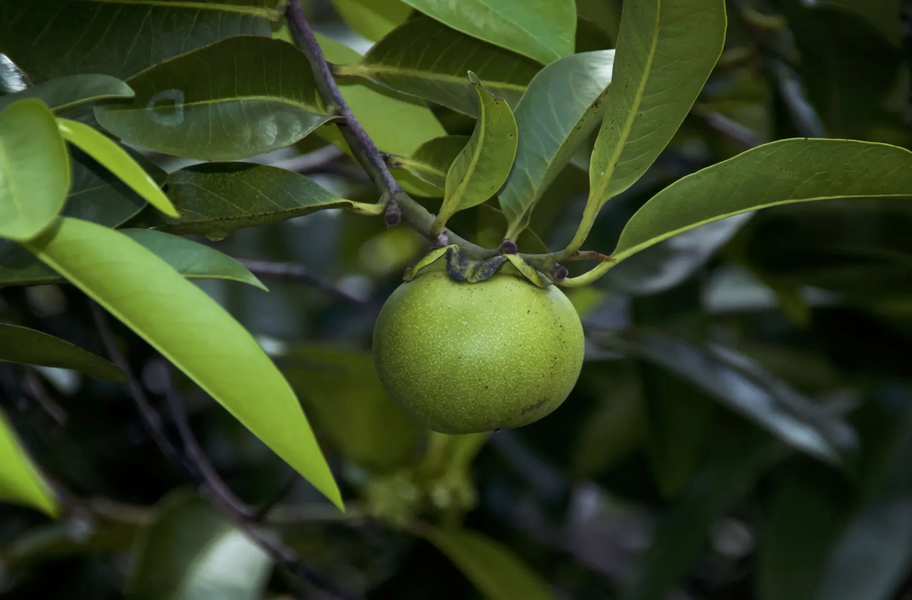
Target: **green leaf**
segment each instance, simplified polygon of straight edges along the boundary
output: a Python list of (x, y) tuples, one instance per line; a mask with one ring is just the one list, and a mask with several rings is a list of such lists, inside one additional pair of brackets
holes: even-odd
[(301, 399), (317, 430), (326, 434), (333, 444), (355, 463), (371, 469), (385, 471), (402, 465), (417, 449), (422, 430), (388, 398), (378, 377), (370, 354), (323, 344), (297, 348), (280, 360), (285, 375)]
[[(434, 115), (422, 101), (390, 90), (370, 82), (340, 79), (338, 83), (343, 96), (365, 130), (382, 152), (400, 155), (408, 155), (430, 139), (446, 135), (446, 131)], [(328, 61), (335, 63), (357, 62), (361, 57), (358, 53), (328, 38), (316, 35)], [(347, 146), (335, 126), (331, 123), (319, 129), (318, 133), (328, 130), (333, 131), (335, 136), (325, 138), (347, 151)]]
[(69, 342), (45, 333), (24, 327), (8, 324), (0, 324), (0, 361), (19, 363), (74, 370), (101, 379), (118, 382), (126, 381), (125, 374), (117, 367), (108, 361)]
[(376, 41), (382, 38), (395, 28), (407, 20), (413, 9), (400, 0), (332, 0), (332, 3), (345, 23), (353, 30), (367, 40)]
[(590, 170), (590, 193), (579, 230), (570, 245), (575, 250), (581, 246), (599, 212), (606, 202), (635, 183), (652, 164), (675, 134), (702, 89), (722, 51), (725, 37), (726, 19), (724, 0), (631, 0), (624, 3), (612, 82), (605, 98), (605, 116), (591, 157)]
[(136, 332), (224, 406), (233, 415), (340, 508), (342, 504), (339, 491), (294, 393), (272, 362), (251, 335), (218, 304), (150, 251), (121, 233), (88, 222), (62, 217), (57, 226), (39, 238), (26, 244), (27, 248)]
[(203, 0), (175, 2), (158, 0), (58, 0), (52, 2), (20, 2), (16, 0), (0, 0), (0, 49), (35, 79), (43, 81), (76, 74), (97, 73), (125, 79), (151, 66), (173, 57), (232, 36), (248, 34), (267, 36), (271, 33), (268, 19), (278, 16), (266, 0), (255, 2), (240, 2), (221, 0)]
[(409, 156), (392, 156), (389, 161), (389, 166), (397, 168), (403, 168), (422, 180), (442, 190), (445, 188), (447, 172), (454, 161), (469, 141), (469, 136), (454, 135), (435, 138), (423, 144)]
[(560, 170), (566, 166), (581, 143), (586, 140), (602, 119), (604, 97), (611, 80), (615, 53), (614, 49), (573, 55), (553, 63), (537, 74), (516, 107), (515, 116), (519, 132), (519, 141), (514, 166), (498, 198), (509, 224), (506, 238), (513, 239), (528, 226), (532, 210)]
[(30, 239), (48, 227), (62, 210), (70, 183), (70, 167), (66, 146), (58, 130), (57, 122), (44, 103), (36, 99), (24, 99), (11, 105), (0, 113), (0, 236), (19, 241)]
[(573, 53), (576, 22), (576, 6), (574, 0), (473, 0), (461, 0), (457, 3), (450, 0), (403, 0), (408, 4), (423, 13), (461, 32), (508, 49), (546, 64)]
[(19, 443), (11, 426), (4, 414), (0, 410), (0, 500), (33, 507), (55, 518), (59, 512), (59, 506), (53, 493)]
[(446, 555), (472, 582), (488, 600), (545, 600), (554, 598), (547, 583), (540, 576), (514, 556), (507, 547), (496, 541), (470, 530), (444, 530), (427, 526), (420, 529), (419, 533)]
[(894, 46), (899, 47), (901, 43), (902, 22), (900, 17), (902, 12), (902, 0), (815, 0), (811, 2), (804, 2), (806, 6), (818, 8), (837, 8), (858, 15), (867, 21)]
[(0, 97), (0, 111), (17, 100), (24, 98), (36, 98), (45, 102), (51, 110), (62, 111), (76, 107), (84, 104), (101, 102), (107, 100), (129, 98), (133, 97), (133, 91), (122, 80), (106, 75), (91, 74), (87, 75), (74, 75), (51, 80), (26, 89), (20, 92)]
[(178, 218), (178, 212), (162, 191), (158, 183), (124, 150), (114, 142), (88, 125), (67, 119), (58, 119), (58, 126), (65, 140), (79, 148), (102, 165), (152, 205), (167, 215)]
[(170, 174), (168, 182), (169, 195), (182, 216), (176, 220), (150, 215), (150, 224), (161, 230), (177, 234), (201, 234), (213, 239), (222, 239), (236, 229), (264, 225), (304, 215), (322, 209), (348, 207), (354, 204), (351, 200), (342, 199), (330, 193), (305, 176), (277, 167), (247, 163), (208, 163), (185, 168)]
[(626, 224), (613, 255), (619, 261), (674, 235), (726, 217), (767, 207), (799, 202), (840, 198), (912, 197), (912, 152), (894, 146), (856, 141), (821, 139), (792, 139), (778, 141), (763, 145), (676, 181), (648, 201)]
[(478, 95), (480, 116), (469, 141), (453, 162), (448, 170), (445, 185), (445, 197), (437, 218), (437, 225), (442, 226), (456, 212), (485, 202), (499, 189), (508, 176), (515, 157), (517, 145), (517, 125), (507, 101), (494, 95), (483, 87), (475, 75), (470, 70), (469, 75)]
[[(112, 228), (119, 226), (134, 216), (147, 206), (146, 200), (99, 163), (77, 148), (70, 148), (72, 175), (72, 182), (63, 215), (90, 221)], [(157, 187), (161, 188), (167, 180), (167, 173), (135, 150), (123, 148), (133, 160), (142, 167)]]
[(103, 127), (127, 142), (165, 153), (204, 160), (232, 160), (246, 158), (291, 145), (334, 117), (325, 113), (318, 99), (312, 71), (307, 58), (294, 47), (282, 41), (252, 36), (237, 36), (160, 63), (127, 80), (136, 93), (133, 104), (103, 106), (95, 109), (96, 118)]
[(419, 16), (403, 24), (372, 47), (358, 63), (358, 58), (332, 61), (351, 63), (337, 67), (338, 74), (364, 77), (389, 88), (428, 100), (474, 117), (478, 115), (477, 99), (470, 83), (465, 76), (466, 70), (473, 70), (491, 91), (503, 97), (513, 106), (517, 103), (529, 83), (541, 67), (531, 60), (455, 31), (430, 18)]
[[(180, 237), (153, 230), (141, 229), (121, 229), (121, 233), (142, 245), (168, 264), (176, 271), (188, 279), (224, 279), (248, 284), (266, 291), (266, 287), (241, 263), (211, 247)], [(66, 283), (65, 279), (20, 246), (6, 242), (0, 242), (0, 288), (10, 285), (32, 285)]]
[(272, 569), (272, 561), (269, 555), (213, 508), (194, 493), (179, 489), (167, 496), (156, 505), (151, 521), (138, 530), (133, 549), (136, 565), (127, 585), (127, 597), (136, 600), (261, 600)]

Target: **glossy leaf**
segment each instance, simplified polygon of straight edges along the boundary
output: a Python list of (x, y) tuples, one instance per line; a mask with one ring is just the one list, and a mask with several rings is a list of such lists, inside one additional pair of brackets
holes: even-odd
[(346, 60), (351, 63), (337, 67), (340, 74), (364, 77), (390, 88), (428, 100), (474, 117), (478, 115), (477, 98), (472, 86), (465, 76), (468, 70), (475, 72), (486, 87), (496, 94), (505, 98), (511, 106), (515, 105), (541, 66), (526, 58), (450, 29), (438, 21), (419, 15), (403, 24), (371, 48), (359, 62)]
[(32, 85), (29, 78), (7, 55), (0, 52), (0, 94), (14, 94), (23, 91)]
[(805, 0), (804, 4), (811, 7), (832, 8), (840, 9), (861, 17), (880, 32), (892, 45), (899, 46), (901, 42), (902, 23), (901, 19), (902, 7), (902, 0)]
[(357, 464), (376, 470), (388, 470), (399, 466), (417, 450), (422, 430), (388, 398), (378, 377), (370, 354), (326, 345), (313, 345), (295, 349), (280, 360), (284, 373), (304, 404), (317, 429), (325, 434), (351, 460)]
[(88, 125), (67, 119), (58, 119), (58, 125), (61, 133), (66, 141), (74, 145), (97, 161), (148, 202), (166, 215), (178, 217), (178, 213), (168, 198), (162, 191), (158, 183), (123, 149), (114, 142)]
[(446, 530), (429, 527), (420, 529), (420, 534), (433, 544), (451, 560), (482, 593), (489, 600), (545, 600), (554, 598), (547, 583), (541, 579), (539, 575), (523, 563), (501, 544), (476, 532), (465, 530)]
[(63, 77), (51, 80), (10, 95), (0, 97), (0, 110), (21, 98), (37, 98), (46, 103), (51, 110), (62, 111), (86, 104), (100, 102), (107, 100), (132, 98), (134, 92), (122, 80), (106, 75), (90, 74)]
[(407, 4), (454, 29), (529, 57), (546, 64), (573, 53), (576, 22), (576, 6), (573, 0), (470, 0), (404, 0)]
[[(119, 226), (134, 216), (147, 206), (146, 200), (99, 163), (77, 148), (70, 148), (72, 175), (72, 183), (63, 214), (69, 216), (93, 222), (113, 228)], [(140, 153), (128, 148), (123, 148), (127, 153), (153, 181), (155, 186), (161, 188), (167, 180), (167, 173)]]
[[(188, 279), (221, 279), (241, 282), (265, 290), (265, 286), (241, 263), (211, 247), (184, 238), (153, 230), (143, 229), (123, 229), (119, 232), (134, 240), (163, 260), (176, 271)], [(3, 242), (0, 246), (0, 288), (10, 285), (31, 285), (65, 283), (65, 279), (30, 253), (17, 245)]]
[(334, 117), (324, 112), (318, 98), (310, 64), (301, 52), (283, 41), (251, 36), (237, 36), (158, 64), (127, 80), (136, 93), (133, 104), (103, 106), (95, 109), (96, 120), (106, 129), (127, 142), (168, 154), (204, 160), (232, 160), (246, 158), (291, 145)]
[(23, 99), (0, 112), (0, 236), (19, 241), (30, 239), (50, 225), (62, 210), (70, 184), (70, 167), (65, 144), (58, 130), (56, 120), (44, 103), (36, 99)]
[(272, 568), (272, 560), (269, 555), (205, 501), (192, 492), (177, 490), (164, 498), (154, 509), (152, 519), (139, 530), (133, 548), (137, 561), (127, 585), (127, 597), (132, 600), (256, 600), (262, 599)]
[(59, 513), (59, 507), (57, 501), (48, 485), (41, 476), (24, 450), (19, 443), (11, 426), (2, 412), (0, 412), (0, 466), (0, 501), (10, 502), (35, 508), (53, 517)]
[(110, 362), (67, 341), (36, 330), (4, 323), (0, 325), (0, 361), (20, 363), (75, 370), (91, 376), (110, 381), (122, 382), (126, 380), (122, 371)]
[(516, 108), (515, 116), (519, 132), (516, 160), (508, 178), (498, 196), (500, 204), (509, 221), (507, 237), (513, 239), (528, 226), (532, 210), (560, 170), (566, 166), (581, 143), (586, 140), (603, 118), (602, 104), (611, 79), (615, 50), (606, 50), (579, 54), (564, 58), (548, 66), (535, 76)]
[(377, 41), (408, 19), (413, 9), (400, 0), (332, 0), (332, 3), (345, 23), (358, 34), (370, 41)]
[(467, 144), (470, 136), (452, 135), (433, 139), (423, 144), (409, 156), (392, 156), (389, 162), (391, 167), (404, 168), (423, 181), (443, 190), (445, 186), (447, 173), (453, 162)]
[(619, 261), (674, 235), (713, 221), (762, 208), (797, 202), (843, 198), (867, 198), (912, 197), (912, 152), (894, 146), (855, 141), (820, 139), (791, 139), (769, 143), (680, 179), (657, 194), (634, 215), (624, 228), (613, 256)]
[(84, 221), (63, 217), (51, 231), (27, 244), (27, 248), (136, 332), (207, 392), (341, 509), (340, 494), (308, 423), (292, 390), (254, 338), (207, 294), (186, 280), (153, 253), (121, 233)]
[(201, 234), (214, 239), (222, 239), (235, 229), (264, 225), (304, 215), (318, 210), (351, 206), (352, 201), (336, 197), (305, 176), (276, 167), (246, 163), (209, 163), (185, 168), (170, 174), (168, 182), (169, 195), (181, 215), (177, 220), (152, 215), (150, 224), (161, 230), (177, 234)]
[(15, 0), (0, 0), (0, 49), (36, 80), (44, 81), (77, 74), (98, 73), (125, 79), (151, 66), (173, 57), (232, 36), (248, 34), (270, 36), (269, 19), (278, 16), (265, 0), (246, 2), (228, 2), (224, 0), (193, 0), (178, 2), (141, 0), (62, 0), (51, 2), (19, 2)]
[[(434, 138), (446, 135), (446, 131), (426, 105), (420, 100), (384, 88), (374, 83), (340, 78), (339, 83), (341, 93), (358, 119), (382, 152), (400, 155), (409, 155), (422, 144)], [(336, 63), (356, 63), (361, 57), (358, 53), (329, 38), (316, 35), (327, 60)], [(330, 123), (317, 131), (335, 130), (335, 136), (326, 138), (346, 151), (347, 147), (335, 125)]]
[(659, 333), (633, 331), (619, 337), (602, 340), (607, 346), (657, 365), (692, 383), (726, 406), (754, 422), (793, 447), (811, 456), (836, 463), (856, 448), (857, 442), (851, 428), (841, 419), (805, 397), (746, 357), (719, 346), (700, 346)]
[(633, 0), (624, 3), (612, 82), (604, 100), (605, 116), (591, 157), (590, 170), (590, 192), (580, 228), (570, 245), (577, 249), (584, 241), (597, 215), (606, 202), (635, 183), (652, 164), (675, 134), (702, 89), (722, 51), (727, 26), (724, 0)]
[(479, 102), (479, 118), (468, 142), (452, 163), (447, 173), (444, 200), (437, 218), (437, 223), (443, 225), (456, 212), (485, 202), (501, 187), (509, 173), (515, 157), (517, 145), (517, 125), (511, 110), (505, 100), (495, 96), (481, 85), (473, 73), (469, 71), (469, 77), (475, 86)]

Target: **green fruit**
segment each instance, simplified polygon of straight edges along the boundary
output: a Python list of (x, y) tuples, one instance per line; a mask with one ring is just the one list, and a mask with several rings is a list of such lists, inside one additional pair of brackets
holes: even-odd
[(381, 380), (389, 396), (406, 412), (430, 429), (447, 434), (464, 434), (525, 425), (543, 418), (562, 404), (576, 383), (583, 363), (584, 337), (580, 320), (572, 304), (555, 285), (542, 289), (517, 276), (500, 274), (479, 283), (456, 282), (444, 271), (429, 271), (402, 285), (389, 297), (378, 318), (373, 337), (374, 360)]

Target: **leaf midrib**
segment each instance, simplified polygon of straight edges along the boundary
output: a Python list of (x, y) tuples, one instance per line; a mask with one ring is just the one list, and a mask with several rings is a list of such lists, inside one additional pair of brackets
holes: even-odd
[(272, 101), (293, 106), (317, 115), (333, 118), (338, 117), (321, 111), (314, 105), (310, 105), (281, 96), (273, 96), (254, 95), (246, 96), (218, 98), (188, 102), (183, 102), (177, 105), (117, 107), (113, 106), (105, 107), (105, 111), (110, 113), (121, 112), (151, 111), (158, 112), (169, 110), (173, 111), (178, 108), (189, 107), (199, 107), (224, 103), (256, 101)]
[(278, 20), (280, 14), (278, 10), (268, 8), (216, 3), (205, 3), (189, 1), (139, 0), (74, 0), (78, 2), (91, 3), (103, 3), (123, 5), (133, 5), (169, 8), (183, 8), (240, 14), (263, 18), (273, 21)]
[[(375, 74), (386, 74), (419, 79), (457, 84), (461, 86), (470, 85), (464, 75), (451, 75), (430, 71), (424, 71), (416, 69), (407, 69), (382, 65), (375, 63), (362, 63), (351, 66), (348, 70), (352, 75), (369, 77)], [(527, 89), (527, 85), (500, 81), (485, 80), (485, 86), (489, 88), (504, 89), (519, 92), (523, 92)]]
[[(479, 158), (484, 148), (484, 141), (486, 137), (487, 122), (486, 121), (487, 107), (487, 98), (480, 103), (480, 111), (477, 128), (478, 136), (478, 142), (475, 150), (472, 154), (468, 167), (464, 176), (454, 192), (453, 197), (455, 200), (448, 198), (444, 200), (444, 207), (448, 204), (453, 205), (450, 209), (452, 215), (459, 211), (461, 206), (461, 202), (470, 179), (476, 170)], [(476, 89), (480, 97), (483, 92)], [(442, 206), (441, 213), (445, 212)]]

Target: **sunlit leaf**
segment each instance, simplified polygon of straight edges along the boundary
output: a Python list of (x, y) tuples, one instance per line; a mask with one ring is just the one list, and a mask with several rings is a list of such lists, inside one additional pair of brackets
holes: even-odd
[(573, 0), (503, 0), (493, 3), (488, 0), (402, 0), (416, 9), (456, 30), (527, 56), (546, 64), (573, 53), (576, 22), (576, 7)]
[(769, 143), (680, 179), (657, 194), (634, 215), (624, 228), (613, 256), (618, 261), (674, 235), (716, 220), (757, 209), (796, 202), (842, 198), (859, 198), (912, 197), (912, 152), (894, 146), (856, 141), (820, 139), (791, 139)]
[(269, 19), (279, 16), (268, 4), (271, 0), (240, 2), (221, 0), (193, 0), (177, 2), (148, 0), (56, 0), (52, 2), (21, 2), (17, 0), (0, 0), (0, 49), (35, 79), (41, 81), (77, 74), (100, 73), (124, 79), (162, 61), (231, 36), (248, 34), (270, 36)]
[(724, 0), (632, 0), (624, 3), (613, 75), (604, 103), (605, 116), (592, 154), (590, 166), (590, 194), (579, 230), (570, 246), (580, 248), (601, 208), (610, 199), (634, 184), (653, 163), (677, 131), (704, 85), (721, 53), (725, 37), (726, 23)]
[(486, 87), (496, 94), (505, 98), (511, 106), (515, 106), (527, 86), (541, 66), (533, 61), (453, 30), (433, 19), (419, 15), (403, 24), (371, 48), (363, 58), (346, 58), (345, 63), (337, 68), (340, 74), (364, 77), (390, 88), (434, 102), (471, 116), (478, 116), (477, 98), (472, 86), (465, 76), (468, 70), (475, 72)]
[(339, 13), (345, 23), (357, 33), (368, 40), (375, 41), (379, 40), (400, 24), (407, 20), (412, 11), (411, 7), (400, 0), (332, 0), (333, 5)]
[(613, 49), (574, 55), (556, 61), (537, 74), (516, 107), (515, 116), (519, 132), (516, 160), (508, 178), (498, 196), (500, 204), (509, 221), (507, 237), (513, 240), (529, 223), (531, 213), (538, 201), (561, 169), (567, 165), (576, 149), (602, 120), (604, 96), (610, 82), (615, 53)]
[(75, 370), (100, 379), (119, 382), (125, 381), (125, 376), (121, 370), (108, 361), (69, 342), (45, 333), (24, 327), (4, 323), (0, 325), (0, 361), (20, 363)]
[(291, 145), (334, 117), (325, 113), (318, 98), (310, 64), (301, 52), (283, 41), (253, 36), (236, 36), (156, 65), (126, 81), (136, 93), (132, 104), (100, 106), (95, 109), (96, 118), (103, 127), (127, 142), (168, 154), (205, 160), (232, 160), (245, 158)]
[(68, 76), (50, 80), (14, 94), (0, 97), (0, 110), (21, 98), (36, 98), (45, 102), (51, 110), (62, 111), (85, 104), (115, 99), (126, 99), (133, 96), (133, 92), (125, 83), (118, 79), (107, 75), (91, 74)]
[(473, 73), (469, 71), (469, 77), (475, 86), (479, 102), (479, 118), (470, 139), (451, 164), (446, 176), (444, 200), (436, 222), (442, 225), (456, 212), (485, 202), (499, 189), (508, 176), (515, 157), (517, 145), (517, 126), (510, 108), (504, 99), (495, 96), (482, 86)]
[(543, 600), (555, 598), (547, 583), (541, 579), (539, 575), (523, 563), (501, 544), (476, 532), (467, 530), (446, 530), (429, 527), (421, 528), (420, 533), (446, 555), (472, 582), (488, 600)]
[(217, 400), (256, 435), (339, 507), (342, 503), (339, 491), (294, 393), (275, 366), (252, 336), (207, 294), (185, 279), (156, 255), (121, 233), (87, 222), (63, 217), (55, 227), (42, 236), (26, 244), (27, 248), (136, 332)]
[(70, 167), (65, 144), (57, 127), (57, 122), (44, 103), (36, 99), (25, 99), (11, 105), (0, 113), (0, 236), (19, 241), (34, 237), (52, 223), (63, 207), (70, 184)]
[(128, 153), (114, 142), (88, 125), (67, 119), (58, 119), (58, 125), (61, 133), (66, 141), (74, 145), (97, 161), (148, 202), (167, 215), (178, 218), (178, 213), (158, 184)]
[(0, 52), (0, 94), (14, 94), (23, 91), (32, 85), (29, 78), (7, 55)]
[(133, 551), (137, 561), (127, 585), (127, 597), (136, 600), (261, 600), (273, 566), (270, 556), (210, 505), (194, 493), (179, 489), (167, 496), (156, 505), (151, 521), (142, 527), (137, 534)]
[(2, 412), (0, 412), (0, 500), (33, 507), (51, 516), (56, 516), (60, 509), (53, 493), (19, 443), (11, 426)]

